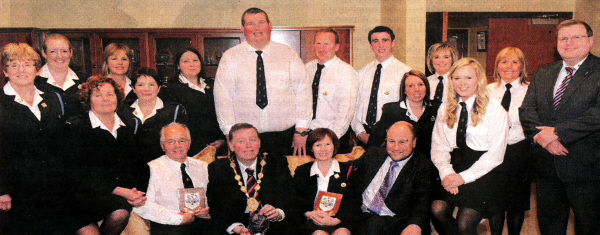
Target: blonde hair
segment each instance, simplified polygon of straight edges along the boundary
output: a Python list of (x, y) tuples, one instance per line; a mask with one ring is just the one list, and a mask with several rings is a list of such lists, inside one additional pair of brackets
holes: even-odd
[(449, 50), (452, 58), (452, 63), (455, 63), (458, 59), (458, 52), (455, 47), (447, 42), (442, 42), (444, 43), (437, 43), (431, 46), (428, 50), (426, 60), (428, 69), (431, 73), (435, 73), (436, 72), (432, 61), (435, 54), (436, 53), (443, 50)]
[(455, 76), (454, 73), (459, 69), (463, 67), (470, 66), (475, 70), (478, 81), (478, 86), (476, 92), (476, 96), (472, 111), (471, 119), (473, 126), (477, 126), (482, 121), (482, 117), (484, 117), (486, 112), (486, 108), (489, 102), (489, 95), (487, 87), (487, 80), (484, 69), (479, 62), (472, 58), (462, 58), (455, 63), (449, 72), (451, 81), (448, 87), (448, 101), (446, 113), (446, 119), (445, 121), (449, 128), (453, 128), (458, 120), (458, 115), (457, 117), (460, 96), (454, 89), (453, 81)]
[(118, 51), (120, 50), (124, 51), (129, 60), (129, 65), (128, 70), (126, 74), (127, 77), (131, 77), (133, 66), (132, 58), (134, 57), (134, 52), (126, 45), (118, 43), (112, 43), (108, 45), (107, 45), (103, 53), (103, 57), (102, 74), (104, 76), (109, 76), (110, 72), (108, 64), (109, 57), (114, 54)]
[(516, 56), (521, 63), (522, 64), (522, 68), (520, 73), (519, 78), (521, 84), (529, 84), (530, 80), (528, 74), (528, 67), (526, 59), (524, 54), (519, 48), (513, 47), (506, 47), (500, 51), (496, 57), (494, 74), (493, 75), (494, 81), (499, 87), (502, 83), (502, 81), (498, 69), (498, 64), (503, 60), (507, 58), (512, 56)]
[(37, 69), (38, 71), (41, 67), (41, 57), (32, 47), (25, 43), (21, 43), (17, 44), (13, 43), (9, 43), (3, 47), (0, 53), (1, 57), (1, 65), (3, 70), (6, 71), (8, 67), (8, 63), (16, 60), (20, 60), (22, 61), (26, 60), (30, 60), (34, 61), (36, 70)]

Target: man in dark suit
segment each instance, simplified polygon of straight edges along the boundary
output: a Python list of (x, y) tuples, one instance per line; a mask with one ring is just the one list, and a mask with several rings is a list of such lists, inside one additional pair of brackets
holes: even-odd
[(429, 230), (430, 185), (429, 176), (432, 165), (423, 154), (412, 150), (416, 147), (416, 139), (414, 127), (410, 123), (402, 121), (391, 126), (387, 134), (386, 148), (371, 148), (354, 164), (357, 168), (355, 176), (350, 184), (355, 191), (354, 196), (349, 195), (350, 207), (349, 214), (360, 214), (360, 218), (355, 218), (355, 224), (361, 224), (352, 232), (358, 234), (421, 234), (423, 230), (425, 235)]
[(538, 178), (537, 183), (538, 220), (541, 234), (565, 234), (569, 215), (570, 208), (574, 210), (576, 234), (596, 234), (600, 229), (600, 177), (600, 117), (600, 58), (590, 54), (594, 41), (592, 29), (586, 22), (575, 20), (567, 20), (558, 25), (558, 34), (557, 49), (563, 60), (540, 68), (537, 72), (533, 81), (530, 85), (520, 110), (520, 117), (523, 128), (527, 137), (533, 139)]
[(233, 125), (228, 136), (229, 140), (228, 144), (233, 156), (229, 158), (216, 160), (208, 166), (209, 180), (207, 187), (207, 198), (211, 211), (211, 215), (216, 234), (251, 234), (248, 227), (243, 224), (248, 224), (250, 217), (256, 214), (265, 216), (270, 222), (270, 227), (267, 231), (271, 234), (285, 234), (288, 218), (286, 221), (287, 200), (291, 198), (294, 192), (291, 182), (291, 174), (282, 156), (273, 156), (259, 153), (261, 143), (257, 131), (252, 125), (245, 123)]

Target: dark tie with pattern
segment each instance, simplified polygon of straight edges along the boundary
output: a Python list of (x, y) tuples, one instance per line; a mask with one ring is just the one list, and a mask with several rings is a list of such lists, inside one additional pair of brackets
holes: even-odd
[(183, 162), (180, 167), (182, 176), (183, 184), (184, 184), (184, 188), (194, 188), (193, 182), (192, 181), (190, 177), (187, 173), (185, 169), (186, 166)]
[(468, 113), (467, 109), (466, 104), (465, 102), (460, 102), (461, 107), (461, 111), (458, 124), (456, 136), (456, 142), (458, 147), (463, 149), (467, 147), (466, 142), (466, 131), (468, 120)]
[(372, 126), (376, 123), (377, 113), (377, 104), (378, 92), (380, 81), (382, 66), (381, 64), (378, 64), (375, 72), (370, 95), (367, 113), (366, 119), (366, 123), (370, 126)]
[(443, 91), (444, 87), (443, 82), (443, 76), (438, 76), (439, 81), (436, 87), (435, 95), (434, 96), (434, 100), (440, 102), (442, 102), (443, 96)]
[(567, 88), (574, 73), (575, 69), (570, 67), (566, 67), (567, 75), (561, 83), (558, 90), (556, 92), (554, 98), (554, 109), (555, 111), (558, 107), (566, 89)]
[(256, 51), (257, 55), (257, 64), (256, 68), (257, 68), (256, 74), (257, 78), (256, 99), (256, 104), (257, 104), (259, 108), (264, 109), (268, 104), (266, 81), (264, 69), (264, 63), (262, 57), (261, 58), (262, 51)]
[(501, 104), (503, 108), (507, 111), (508, 111), (510, 106), (511, 100), (511, 94), (510, 89), (512, 86), (512, 85), (508, 83), (504, 86), (506, 86), (506, 90), (501, 101)]
[(313, 119), (317, 118), (316, 117), (317, 103), (318, 100), (319, 86), (322, 70), (325, 66), (317, 63), (317, 68), (313, 81), (312, 86), (313, 110)]
[(393, 184), (395, 175), (394, 172), (395, 168), (399, 166), (398, 162), (392, 161), (391, 162), (390, 167), (386, 175), (385, 176), (384, 181), (380, 187), (380, 188), (373, 199), (368, 208), (368, 210), (374, 213), (379, 215), (381, 211), (381, 209), (385, 203), (386, 202), (384, 202)]
[(254, 190), (257, 182), (254, 176), (254, 170), (249, 168), (246, 168), (247, 177), (246, 186), (247, 192), (250, 197), (253, 197), (256, 191)]

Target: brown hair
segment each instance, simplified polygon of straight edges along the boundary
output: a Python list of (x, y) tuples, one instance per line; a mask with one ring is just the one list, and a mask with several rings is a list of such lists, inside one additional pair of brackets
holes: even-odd
[(424, 105), (428, 105), (431, 103), (430, 96), (430, 86), (425, 74), (417, 70), (409, 70), (411, 71), (405, 73), (402, 78), (400, 86), (400, 97), (399, 101), (401, 102), (405, 100), (406, 96), (406, 79), (410, 76), (415, 76), (421, 79), (421, 80), (424, 84), (426, 88), (426, 93), (424, 97), (423, 102)]
[(66, 42), (69, 48), (69, 50), (73, 50), (73, 49), (72, 45), (68, 39), (68, 38), (63, 35), (59, 34), (48, 34), (44, 39), (42, 46), (43, 51), (46, 53), (47, 53), (47, 49), (48, 45), (47, 45), (50, 40), (62, 40)]
[(339, 140), (337, 136), (332, 130), (325, 128), (319, 128), (314, 130), (308, 135), (306, 143), (306, 147), (310, 156), (314, 158), (315, 158), (313, 150), (313, 145), (317, 142), (322, 140), (327, 136), (330, 138), (334, 146), (334, 149), (332, 158), (335, 158), (336, 155), (338, 150), (339, 144)]
[(90, 78), (87, 82), (81, 85), (81, 89), (78, 94), (80, 101), (82, 105), (86, 111), (91, 111), (91, 97), (94, 90), (99, 89), (103, 85), (107, 83), (111, 85), (113, 88), (118, 100), (117, 109), (124, 103), (124, 92), (122, 88), (112, 79), (101, 75), (99, 76), (94, 76)]

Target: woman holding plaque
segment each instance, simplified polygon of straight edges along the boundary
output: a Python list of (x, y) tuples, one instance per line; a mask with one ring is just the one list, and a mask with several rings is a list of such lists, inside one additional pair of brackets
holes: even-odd
[[(67, 123), (67, 132), (68, 138), (66, 149), (71, 165), (74, 189), (73, 204), (77, 211), (75, 222), (79, 227), (78, 234), (120, 234), (127, 224), (131, 207), (144, 206), (146, 198), (143, 196), (148, 184), (149, 172), (148, 164), (139, 157), (139, 152), (136, 146), (135, 135), (140, 123), (134, 116), (117, 115), (116, 111), (123, 101), (124, 93), (114, 80), (101, 76), (96, 76), (89, 79), (87, 83), (83, 84), (79, 96), (84, 107), (88, 112), (80, 116), (71, 118)], [(101, 226), (96, 225), (99, 220), (104, 220)]]
[[(351, 165), (347, 163), (340, 163), (335, 158), (339, 144), (337, 136), (333, 131), (324, 128), (320, 128), (311, 132), (307, 138), (307, 146), (312, 146), (309, 150), (309, 155), (317, 161), (299, 166), (295, 171), (294, 179), (297, 196), (296, 204), (299, 213), (303, 213), (307, 220), (301, 220), (302, 216), (298, 215), (298, 224), (301, 230), (300, 234), (318, 234), (322, 235), (327, 234), (339, 235), (350, 234), (349, 230), (341, 226), (342, 221), (336, 217), (334, 211), (344, 202), (343, 196), (327, 207), (323, 208), (320, 203), (321, 195), (325, 194), (331, 198), (342, 195), (347, 191), (347, 178), (351, 172)], [(341, 203), (336, 201), (341, 199)]]

